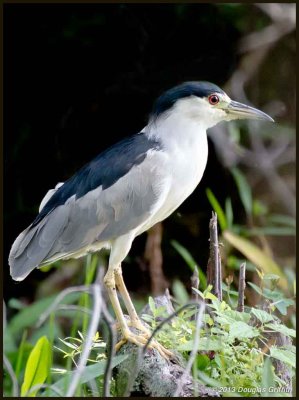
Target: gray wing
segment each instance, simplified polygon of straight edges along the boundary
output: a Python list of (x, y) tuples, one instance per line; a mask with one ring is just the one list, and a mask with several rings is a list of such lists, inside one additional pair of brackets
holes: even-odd
[(163, 167), (167, 158), (164, 152), (150, 151), (142, 163), (134, 167), (125, 175), (111, 186), (103, 190), (102, 186), (90, 191), (78, 199), (74, 194), (65, 203), (57, 207), (42, 219), (37, 225), (22, 232), (13, 244), (9, 259), (12, 277), (17, 280), (23, 280), (34, 268), (47, 263), (48, 260), (66, 258), (74, 253), (95, 243), (108, 242), (137, 228), (146, 223), (162, 204), (170, 187), (170, 183)]

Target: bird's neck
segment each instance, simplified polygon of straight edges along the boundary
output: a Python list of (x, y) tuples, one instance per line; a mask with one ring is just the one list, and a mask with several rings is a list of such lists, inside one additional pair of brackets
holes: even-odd
[(195, 152), (199, 148), (206, 147), (207, 138), (206, 131), (206, 127), (198, 121), (191, 118), (174, 113), (169, 115), (163, 115), (156, 119), (151, 119), (148, 124), (142, 131), (150, 138), (159, 141), (162, 145), (164, 147), (170, 150), (178, 148), (194, 148)]

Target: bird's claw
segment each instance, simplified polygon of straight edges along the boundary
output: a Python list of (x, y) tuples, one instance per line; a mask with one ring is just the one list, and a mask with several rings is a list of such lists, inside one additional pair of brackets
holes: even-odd
[[(149, 338), (151, 335), (151, 331), (143, 325), (141, 321), (134, 321), (128, 320), (127, 323), (128, 326), (136, 329), (139, 331), (143, 332), (142, 336), (146, 337), (144, 338)], [(116, 323), (116, 328), (117, 330), (121, 329), (121, 325), (118, 323)]]
[[(143, 347), (147, 344), (149, 336), (147, 337), (146, 338), (146, 334), (140, 335), (135, 334), (130, 331), (127, 331), (123, 332), (123, 338), (116, 344), (115, 348), (116, 352), (121, 348), (121, 346), (127, 342), (129, 342), (141, 347)], [(166, 359), (167, 360), (174, 357), (174, 354), (170, 351), (165, 348), (159, 343), (155, 340), (153, 339), (148, 346), (149, 349), (156, 349), (162, 357)]]

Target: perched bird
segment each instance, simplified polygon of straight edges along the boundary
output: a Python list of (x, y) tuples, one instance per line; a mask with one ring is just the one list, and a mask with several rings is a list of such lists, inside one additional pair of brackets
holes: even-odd
[[(123, 336), (123, 342), (127, 340), (140, 345), (144, 344), (149, 333), (139, 319), (124, 283), (122, 276), (121, 263), (129, 252), (134, 238), (169, 216), (194, 190), (201, 180), (207, 162), (208, 148), (206, 130), (221, 121), (248, 118), (273, 121), (271, 117), (259, 110), (231, 100), (226, 93), (213, 83), (203, 82), (186, 82), (163, 93), (155, 102), (147, 124), (139, 133), (124, 139), (101, 153), (64, 183), (59, 184), (47, 193), (41, 204), (39, 213), (31, 225), (18, 236), (13, 245), (9, 256), (10, 272), (13, 279), (21, 281), (34, 269), (61, 259), (77, 258), (104, 248), (110, 248), (109, 266), (104, 281)], [(136, 335), (129, 329), (118, 299), (116, 287), (122, 297), (130, 318), (130, 324), (145, 333)], [(156, 341), (151, 345), (165, 355), (171, 354)]]

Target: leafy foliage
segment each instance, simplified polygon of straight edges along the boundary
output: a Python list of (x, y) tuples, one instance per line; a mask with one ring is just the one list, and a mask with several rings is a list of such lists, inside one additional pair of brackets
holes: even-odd
[[(245, 312), (240, 312), (233, 309), (224, 301), (220, 302), (211, 292), (210, 286), (204, 292), (194, 289), (204, 301), (210, 301), (207, 305), (206, 312), (203, 317), (203, 326), (199, 333), (200, 337), (197, 355), (195, 362), (196, 379), (201, 383), (220, 389), (223, 395), (237, 393), (242, 396), (264, 395), (272, 389), (285, 395), (284, 390), (284, 384), (280, 377), (275, 374), (272, 363), (274, 359), (281, 361), (289, 366), (295, 372), (295, 346), (280, 347), (273, 345), (264, 346), (267, 335), (272, 332), (280, 332), (290, 339), (295, 337), (295, 331), (287, 327), (272, 313), (253, 307), (247, 307)], [(177, 349), (187, 361), (194, 346), (196, 329), (194, 316), (197, 310), (184, 309), (170, 324), (159, 331), (157, 335), (158, 340), (166, 347)], [(149, 302), (152, 315), (143, 315), (144, 319), (151, 324), (152, 328), (157, 328), (157, 318), (165, 316), (165, 307), (155, 307), (155, 302), (151, 298)]]
[(21, 389), (21, 396), (24, 397), (24, 396), (35, 397), (38, 390), (32, 390), (36, 385), (40, 385), (44, 383), (49, 373), (49, 368), (51, 364), (51, 351), (50, 344), (47, 338), (43, 335), (37, 342), (30, 354), (27, 361), (25, 370), (24, 379)]

